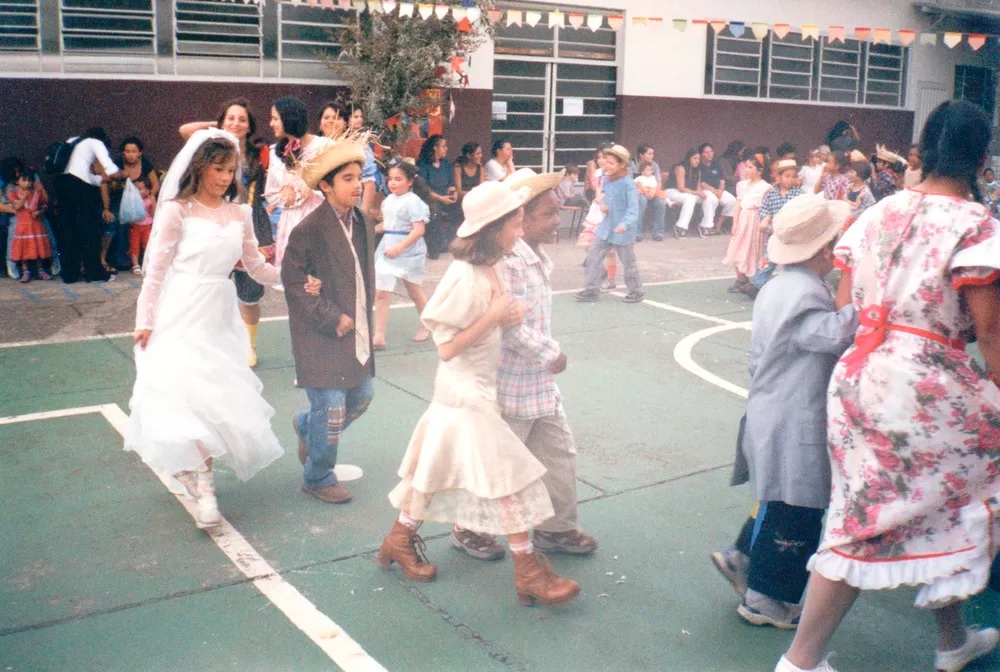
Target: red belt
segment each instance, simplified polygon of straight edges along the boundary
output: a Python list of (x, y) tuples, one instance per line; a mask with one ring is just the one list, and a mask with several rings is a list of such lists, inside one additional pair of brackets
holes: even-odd
[(884, 342), (888, 331), (893, 331), (906, 333), (939, 343), (952, 348), (964, 351), (966, 343), (962, 340), (948, 338), (942, 335), (923, 329), (906, 325), (888, 323), (888, 311), (882, 306), (874, 305), (864, 309), (859, 317), (859, 325), (870, 329), (864, 333), (857, 333), (854, 344), (855, 349), (843, 358), (846, 368), (847, 375), (852, 377), (858, 374), (864, 362), (871, 353)]

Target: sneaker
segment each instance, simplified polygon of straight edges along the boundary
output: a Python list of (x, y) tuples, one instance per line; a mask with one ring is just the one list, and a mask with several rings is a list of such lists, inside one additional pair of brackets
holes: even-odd
[(211, 469), (203, 468), (196, 472), (197, 484), (197, 497), (196, 526), (200, 529), (204, 529), (221, 525), (222, 518), (218, 508), (217, 500), (214, 488), (214, 474)]
[(614, 291), (617, 287), (616, 283), (610, 280), (605, 280), (600, 287), (600, 292), (607, 292)]
[(760, 290), (751, 282), (747, 282), (742, 285), (739, 289), (740, 292), (752, 299), (756, 298)]
[(785, 656), (781, 657), (773, 672), (837, 672), (828, 662), (829, 657), (825, 658), (818, 666), (807, 670), (796, 666), (789, 661)]
[(966, 667), (969, 663), (990, 653), (1000, 641), (1000, 631), (994, 628), (987, 628), (980, 630), (969, 628), (967, 632), (967, 640), (960, 648), (949, 651), (943, 651), (937, 650), (935, 654), (935, 669), (939, 672), (958, 672)]
[(22, 283), (27, 283), (31, 280), (31, 276), (29, 272), (27, 271), (23, 271), (25, 272), (22, 272), (19, 278), (19, 282)]
[(39, 279), (43, 281), (47, 281), (52, 280), (52, 275), (42, 269), (38, 269), (38, 275)]
[(453, 547), (466, 553), (476, 559), (489, 561), (501, 559), (505, 554), (505, 548), (498, 543), (493, 535), (480, 534), (455, 526), (450, 536), (450, 542)]
[(654, 235), (653, 237), (653, 241), (657, 242), (661, 242), (664, 240), (664, 236), (660, 235)]
[(688, 231), (685, 229), (680, 228), (675, 226), (673, 229), (673, 234), (676, 239), (685, 238), (687, 237)]
[(185, 488), (189, 497), (194, 500), (198, 500), (198, 488), (197, 473), (193, 471), (182, 471), (174, 474), (174, 478)]
[(574, 294), (574, 299), (579, 302), (595, 302), (599, 300), (600, 296), (600, 292), (596, 290), (586, 289)]
[(759, 594), (747, 595), (736, 611), (745, 620), (753, 625), (769, 625), (778, 629), (790, 630), (797, 628), (801, 614), (801, 610), (798, 605), (794, 605)]
[(623, 302), (628, 303), (638, 303), (644, 301), (644, 293), (640, 291), (631, 291), (623, 298)]
[(544, 553), (559, 553), (571, 555), (590, 555), (598, 548), (598, 542), (594, 537), (579, 530), (572, 530), (564, 532), (547, 532), (536, 530), (533, 534), (533, 544), (535, 549)]
[(339, 504), (348, 502), (353, 498), (348, 490), (338, 483), (335, 484), (318, 488), (312, 488), (306, 485), (301, 486), (302, 491), (328, 503)]
[(715, 567), (730, 584), (738, 596), (743, 600), (747, 590), (747, 577), (749, 562), (749, 558), (733, 546), (724, 550), (712, 552), (710, 557)]
[(742, 287), (746, 281), (736, 280), (732, 285), (727, 288), (727, 292), (732, 294), (741, 293)]

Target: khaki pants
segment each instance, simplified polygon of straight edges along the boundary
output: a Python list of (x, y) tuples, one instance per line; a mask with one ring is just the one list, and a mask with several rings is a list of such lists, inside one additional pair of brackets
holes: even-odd
[(554, 415), (533, 419), (522, 419), (503, 416), (505, 420), (513, 431), (547, 470), (542, 480), (550, 495), (555, 515), (540, 525), (536, 529), (546, 532), (564, 532), (579, 529), (576, 484), (576, 451), (574, 439), (561, 405)]

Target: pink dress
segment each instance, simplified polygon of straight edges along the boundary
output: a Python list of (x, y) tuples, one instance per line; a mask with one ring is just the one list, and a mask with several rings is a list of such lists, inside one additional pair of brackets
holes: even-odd
[(758, 269), (763, 253), (763, 243), (765, 235), (759, 228), (760, 219), (759, 210), (765, 194), (772, 188), (766, 180), (759, 180), (755, 182), (745, 180), (738, 183), (736, 188), (738, 204), (733, 227), (733, 235), (723, 262), (725, 265), (735, 267), (737, 273), (746, 276), (753, 276)]
[(832, 495), (822, 545), (810, 562), (810, 570), (862, 589), (882, 589), (921, 584), (916, 606), (935, 609), (983, 590), (995, 551), (992, 543), (1000, 479), (1000, 390), (964, 348), (974, 334), (974, 323), (959, 294), (962, 286), (987, 284), (1000, 278), (1000, 225), (978, 204), (946, 196), (907, 191), (888, 197), (865, 213), (837, 245), (838, 265), (853, 272), (853, 301), (860, 315), (859, 336), (834, 369), (828, 396), (828, 437), (832, 470)]

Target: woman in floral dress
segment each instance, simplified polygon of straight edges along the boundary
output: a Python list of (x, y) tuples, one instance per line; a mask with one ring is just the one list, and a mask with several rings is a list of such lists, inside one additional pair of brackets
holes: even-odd
[[(954, 672), (994, 649), (1000, 637), (996, 629), (966, 630), (962, 614), (963, 601), (985, 588), (995, 550), (991, 544), (1000, 474), (1000, 390), (990, 377), (1000, 372), (1000, 226), (980, 204), (966, 200), (990, 143), (990, 124), (983, 111), (968, 103), (952, 102), (940, 106), (927, 121), (921, 143), (928, 179), (917, 189), (896, 194), (867, 211), (842, 240), (837, 253), (860, 318), (859, 335), (835, 368), (828, 396), (828, 428), (833, 484), (824, 538), (809, 566), (813, 573), (798, 633), (776, 672), (833, 670), (822, 658), (826, 644), (861, 590), (889, 589), (904, 585), (920, 585), (915, 605), (934, 611), (940, 633), (935, 660), (936, 669)], [(986, 371), (967, 354), (964, 347), (975, 337), (986, 361)]]

